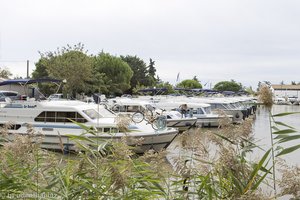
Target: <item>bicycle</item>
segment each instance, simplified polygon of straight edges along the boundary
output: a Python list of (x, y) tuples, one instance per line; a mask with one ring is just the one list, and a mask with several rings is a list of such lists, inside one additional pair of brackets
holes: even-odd
[(147, 109), (143, 111), (139, 111), (135, 112), (132, 116), (132, 121), (135, 123), (140, 123), (144, 120), (148, 123), (146, 124), (151, 124), (152, 128), (155, 130), (157, 130), (162, 129), (166, 127), (166, 118), (163, 114), (164, 110), (160, 113), (154, 110)]

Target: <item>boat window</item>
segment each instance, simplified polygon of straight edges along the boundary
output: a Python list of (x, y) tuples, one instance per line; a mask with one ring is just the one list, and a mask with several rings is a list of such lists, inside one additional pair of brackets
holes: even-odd
[(135, 106), (137, 105), (133, 106), (128, 106), (127, 108), (127, 112), (136, 112), (140, 110), (140, 106)]
[(46, 113), (47, 112), (43, 112), (39, 114), (35, 119), (35, 121), (45, 121)]
[(88, 121), (78, 113), (76, 112), (61, 112), (49, 111), (45, 111), (41, 113), (34, 119), (34, 121), (43, 122), (56, 122), (71, 123), (70, 119), (77, 122), (82, 123), (84, 123)]
[(7, 108), (22, 108), (24, 107), (20, 104), (16, 104), (12, 103), (13, 104), (8, 104), (3, 107)]
[(116, 128), (112, 128), (106, 127), (104, 128), (98, 127), (96, 128), (98, 132), (103, 133), (101, 132), (112, 133), (117, 133), (120, 131)]
[(167, 119), (172, 119), (170, 115), (167, 115)]
[(223, 103), (223, 107), (226, 109), (235, 109), (233, 106), (228, 103), (224, 104)]
[(214, 110), (217, 109), (217, 104), (211, 104), (211, 108)]
[(155, 109), (152, 105), (148, 104), (145, 105), (146, 109), (147, 109), (151, 111), (154, 111)]
[(119, 106), (118, 110), (115, 111), (118, 112), (126, 112), (126, 109), (128, 109), (124, 106)]
[(55, 122), (55, 112), (46, 112), (46, 118), (47, 120), (45, 121), (50, 122)]
[(238, 105), (235, 103), (231, 103), (229, 104), (231, 108), (238, 108)]
[(209, 105), (208, 107), (204, 107), (204, 110), (206, 114), (211, 114), (211, 107)]
[(103, 131), (106, 132), (110, 132), (110, 128), (104, 128)]
[(223, 110), (224, 109), (228, 109), (228, 107), (227, 107), (223, 104), (217, 104), (217, 109), (219, 109)]
[(102, 117), (96, 110), (92, 109), (86, 109), (88, 110), (83, 110), (83, 111), (89, 118), (94, 119), (101, 118)]
[(95, 109), (96, 113), (97, 111), (99, 115), (99, 117), (104, 117), (102, 116), (109, 117), (114, 117), (115, 115), (112, 111), (108, 109), (103, 107), (104, 108), (99, 109), (99, 111)]
[(75, 121), (80, 123), (84, 123), (88, 121), (82, 116), (80, 116), (82, 115), (76, 112), (76, 116)]
[(175, 112), (177, 113), (172, 113), (172, 117), (173, 115), (179, 118), (183, 117), (181, 116), (183, 115), (179, 112)]
[(197, 110), (199, 115), (200, 114), (204, 114), (203, 110), (201, 109), (203, 108), (199, 108)]
[(11, 125), (7, 124), (0, 124), (0, 127), (3, 127), (1, 128), (5, 127), (9, 130), (17, 130), (22, 126), (19, 124), (9, 124)]
[(75, 112), (56, 112), (56, 122), (69, 122), (68, 118), (69, 119), (76, 119), (76, 117)]
[(18, 94), (19, 93), (11, 92), (3, 92), (3, 93), (5, 96), (10, 97), (17, 96)]

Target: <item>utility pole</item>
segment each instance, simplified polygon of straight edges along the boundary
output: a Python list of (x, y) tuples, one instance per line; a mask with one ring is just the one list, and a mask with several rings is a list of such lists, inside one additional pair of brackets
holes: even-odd
[(27, 77), (25, 78), (29, 78), (29, 60), (27, 60)]

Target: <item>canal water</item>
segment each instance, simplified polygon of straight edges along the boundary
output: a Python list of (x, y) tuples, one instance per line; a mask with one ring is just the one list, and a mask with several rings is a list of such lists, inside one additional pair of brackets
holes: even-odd
[[(257, 144), (263, 148), (267, 149), (271, 147), (271, 143), (270, 124), (269, 112), (264, 108), (262, 107), (257, 110), (256, 116), (256, 120), (254, 121), (253, 130), (255, 137), (258, 141)], [(291, 112), (299, 112), (299, 114), (294, 114), (275, 118), (276, 121), (279, 121), (284, 123), (295, 128), (298, 132), (292, 134), (300, 134), (300, 106), (294, 105), (274, 105), (271, 111), (273, 115), (275, 114)], [(300, 165), (300, 149), (288, 154), (281, 157), (286, 160), (286, 162), (292, 165)], [(288, 142), (284, 144), (280, 145), (285, 148), (300, 144), (300, 140), (293, 140), (295, 141)], [(280, 129), (287, 129), (287, 127), (279, 126)]]
[[(253, 132), (255, 140), (255, 144), (262, 148), (262, 149), (267, 150), (271, 148), (270, 115), (269, 111), (263, 107), (259, 107), (256, 113), (253, 117)], [(294, 105), (274, 105), (271, 111), (271, 114), (276, 114), (290, 112), (299, 112), (299, 114), (295, 114), (278, 117), (274, 120), (282, 122), (290, 126), (294, 127), (298, 132), (292, 134), (300, 134), (300, 106)], [(167, 158), (171, 165), (175, 166), (174, 165), (176, 158), (180, 157), (185, 152), (179, 147), (181, 142), (179, 137), (177, 137), (168, 148), (168, 153)], [(289, 166), (300, 165), (300, 149), (299, 149), (289, 154), (284, 155), (280, 158), (283, 158)], [(261, 159), (265, 152), (256, 147), (253, 153), (249, 155), (249, 160), (256, 161)], [(285, 148), (300, 144), (300, 139), (280, 145)], [(271, 187), (263, 186), (262, 190), (263, 190), (265, 194), (269, 194), (270, 196), (274, 196), (274, 191)], [(284, 196), (284, 197), (277, 198), (281, 200), (290, 199), (290, 196)], [(278, 180), (281, 175), (277, 170), (276, 175)], [(277, 128), (283, 129), (287, 129), (286, 127), (280, 126)], [(211, 131), (219, 131), (216, 129), (211, 129)], [(272, 184), (272, 181), (269, 182)]]
[[(267, 150), (271, 147), (270, 117), (269, 111), (263, 107), (259, 107), (256, 113), (253, 117), (253, 132), (255, 139), (255, 144), (264, 149)], [(298, 132), (293, 134), (300, 134), (300, 106), (294, 105), (274, 105), (271, 111), (272, 115), (276, 114), (290, 112), (299, 112), (299, 114), (294, 114), (280, 117), (276, 117), (275, 121), (279, 121), (284, 123), (295, 128)], [(282, 157), (289, 163), (295, 165), (300, 165), (300, 149), (293, 152)], [(168, 148), (168, 151), (170, 155), (176, 156), (176, 154), (180, 154), (182, 149), (178, 148), (180, 142), (180, 137), (177, 137)], [(299, 140), (295, 140), (281, 145), (281, 146), (287, 148), (296, 145), (300, 143), (300, 138)], [(262, 151), (257, 148), (257, 151), (252, 154), (253, 159), (262, 157), (265, 151)], [(287, 129), (287, 127), (280, 126), (277, 128), (283, 129)], [(212, 128), (211, 131), (218, 131)]]

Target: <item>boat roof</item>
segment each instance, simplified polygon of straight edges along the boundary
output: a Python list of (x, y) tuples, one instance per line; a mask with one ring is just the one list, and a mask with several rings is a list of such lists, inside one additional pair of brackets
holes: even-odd
[(51, 82), (58, 83), (63, 81), (61, 80), (50, 78), (41, 78), (39, 79), (15, 79), (7, 80), (0, 82), (0, 86), (6, 85), (17, 84), (23, 85), (36, 83), (47, 82)]

